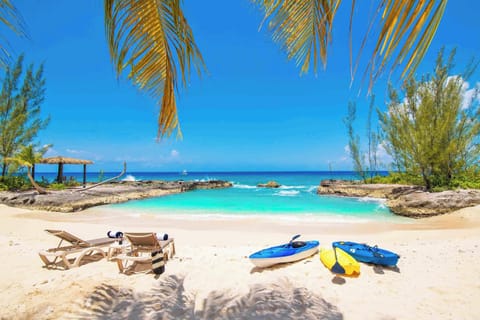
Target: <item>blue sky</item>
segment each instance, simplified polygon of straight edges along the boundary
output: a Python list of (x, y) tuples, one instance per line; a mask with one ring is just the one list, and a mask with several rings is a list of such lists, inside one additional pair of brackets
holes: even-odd
[[(183, 137), (182, 141), (171, 138), (156, 142), (158, 103), (123, 79), (117, 79), (112, 67), (104, 33), (103, 0), (22, 0), (14, 2), (27, 23), (29, 39), (19, 39), (8, 33), (8, 39), (15, 54), (25, 53), (26, 61), (38, 64), (44, 61), (47, 90), (42, 113), (51, 116), (50, 126), (37, 136), (42, 144), (53, 143), (48, 155), (61, 155), (93, 160), (95, 164), (89, 167), (89, 171), (120, 171), (123, 160), (127, 161), (129, 171), (183, 171), (306, 170), (328, 170), (330, 162), (334, 170), (350, 170), (352, 166), (344, 148), (348, 142), (343, 121), (349, 100), (356, 100), (359, 111), (358, 132), (364, 134), (368, 101), (364, 90), (358, 96), (359, 81), (350, 89), (348, 34), (349, 5), (345, 2), (341, 7), (335, 21), (327, 68), (301, 76), (297, 67), (273, 41), (267, 28), (259, 29), (262, 16), (248, 0), (184, 1), (184, 10), (209, 71), (201, 77), (193, 76), (189, 86), (180, 90), (177, 101)], [(449, 2), (441, 25), (426, 57), (417, 73), (431, 70), (439, 47), (457, 48), (456, 64), (462, 68), (473, 56), (480, 58), (480, 21), (477, 16), (480, 6), (476, 1), (457, 0)], [(384, 109), (386, 76), (376, 84), (377, 106)], [(358, 27), (365, 27), (361, 19), (368, 16), (370, 5), (361, 8), (359, 3), (355, 17)], [(55, 171), (56, 167), (44, 165), (38, 171)], [(363, 33), (355, 32), (354, 42), (358, 44)], [(77, 171), (81, 169), (73, 166), (66, 171)], [(472, 80), (479, 81), (478, 71)]]

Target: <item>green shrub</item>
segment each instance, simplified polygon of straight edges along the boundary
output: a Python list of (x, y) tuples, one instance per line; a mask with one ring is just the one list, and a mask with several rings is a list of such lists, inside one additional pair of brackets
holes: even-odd
[(48, 187), (53, 190), (63, 190), (65, 189), (65, 185), (61, 183), (51, 183)]
[(470, 168), (462, 174), (460, 175), (454, 176), (452, 180), (451, 185), (452, 188), (469, 189), (480, 189), (480, 168), (479, 166), (475, 166)]
[(386, 176), (377, 176), (373, 177), (372, 182), (373, 183), (395, 184), (418, 185), (422, 185), (423, 182), (421, 177), (404, 173), (395, 172), (391, 172)]
[(2, 178), (0, 178), (0, 189), (5, 190), (14, 191), (23, 190), (27, 190), (32, 187), (28, 179), (23, 175), (13, 175), (9, 176), (6, 176)]
[(40, 186), (45, 188), (49, 186), (50, 182), (49, 183), (48, 179), (43, 176), (42, 176), (40, 181), (37, 181), (37, 184), (40, 185)]
[(81, 185), (81, 183), (80, 183), (72, 176), (71, 176), (64, 182), (65, 186), (70, 187), (75, 187)]

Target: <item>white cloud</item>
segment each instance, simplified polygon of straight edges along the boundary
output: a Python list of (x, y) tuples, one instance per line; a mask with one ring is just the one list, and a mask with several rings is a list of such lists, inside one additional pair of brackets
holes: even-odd
[(78, 154), (85, 153), (85, 152), (81, 150), (67, 149), (66, 148), (66, 152), (72, 154)]
[(49, 148), (44, 155), (44, 157), (54, 157), (59, 155), (59, 153), (53, 148)]
[(480, 82), (477, 82), (475, 86), (471, 87), (469, 82), (464, 80), (461, 76), (457, 75), (453, 76), (451, 76), (447, 78), (447, 82), (451, 80), (452, 79), (459, 80), (461, 84), (462, 95), (463, 97), (461, 105), (461, 110), (464, 110), (468, 108), (476, 103), (480, 103), (480, 95), (478, 94), (480, 90)]
[(179, 157), (180, 153), (176, 150), (172, 150), (170, 154), (170, 155), (172, 158), (176, 158)]
[(384, 143), (382, 143), (378, 145), (377, 150), (377, 158), (379, 162), (379, 163), (389, 166), (387, 165), (393, 162), (393, 161), (392, 157), (388, 154), (384, 146)]
[(470, 88), (469, 89), (469, 84), (468, 82), (464, 82), (462, 86), (463, 96), (462, 104), (460, 109), (464, 110), (470, 107), (470, 106), (480, 102), (480, 98), (479, 94), (480, 88), (480, 82), (477, 82), (476, 87)]

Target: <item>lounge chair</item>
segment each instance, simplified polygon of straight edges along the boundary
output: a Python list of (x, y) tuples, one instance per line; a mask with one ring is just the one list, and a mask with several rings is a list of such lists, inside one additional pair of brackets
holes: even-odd
[[(123, 273), (128, 269), (133, 269), (137, 263), (150, 264), (146, 270), (148, 272), (152, 271), (151, 262), (152, 264), (152, 252), (162, 249), (164, 262), (166, 262), (175, 255), (175, 246), (173, 237), (167, 240), (158, 240), (156, 234), (151, 232), (149, 233), (128, 233), (128, 232), (123, 235), (130, 244), (130, 249), (128, 252), (120, 254), (115, 257), (120, 272)], [(128, 265), (129, 261), (133, 263), (129, 267)]]
[[(40, 257), (47, 267), (57, 267), (57, 262), (60, 258), (66, 269), (68, 269), (79, 266), (82, 260), (86, 256), (90, 256), (95, 252), (99, 252), (104, 258), (106, 255), (103, 248), (113, 243), (117, 239), (107, 238), (108, 237), (89, 240), (84, 240), (66, 231), (60, 230), (55, 230), (47, 229), (46, 232), (61, 239), (57, 247), (38, 252)], [(72, 258), (73, 262), (69, 261), (68, 257), (74, 254), (79, 254)], [(70, 244), (61, 246), (64, 241)]]

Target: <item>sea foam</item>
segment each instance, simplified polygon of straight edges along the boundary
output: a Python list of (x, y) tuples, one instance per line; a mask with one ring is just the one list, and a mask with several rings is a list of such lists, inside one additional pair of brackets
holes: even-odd
[(128, 175), (123, 179), (121, 180), (123, 181), (137, 181), (135, 177), (132, 175)]
[(301, 191), (293, 190), (282, 191), (284, 190), (280, 191), (279, 192), (274, 194), (274, 195), (279, 196), (295, 196), (299, 194), (300, 192)]
[(243, 189), (255, 189), (258, 187), (256, 186), (251, 185), (239, 184), (234, 184), (233, 186), (234, 188)]
[(293, 186), (283, 185), (278, 188), (280, 189), (303, 189), (307, 188), (307, 187), (303, 185)]

